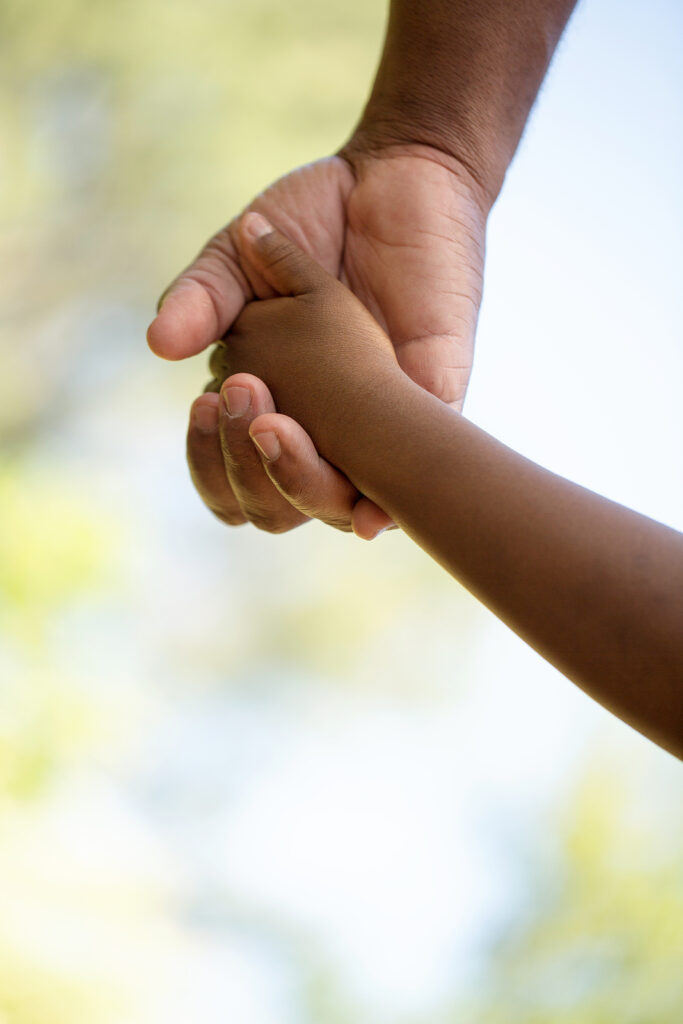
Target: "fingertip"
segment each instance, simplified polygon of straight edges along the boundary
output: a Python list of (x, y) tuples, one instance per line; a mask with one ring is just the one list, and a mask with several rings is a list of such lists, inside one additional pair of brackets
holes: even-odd
[(219, 406), (220, 399), (218, 394), (213, 392), (207, 392), (198, 397), (192, 404), (190, 411), (190, 426), (198, 429), (200, 433), (206, 434), (215, 432), (218, 428)]
[(185, 328), (184, 317), (174, 318), (166, 315), (166, 311), (162, 310), (149, 325), (146, 335), (147, 344), (153, 353), (160, 358), (170, 361), (178, 361), (201, 351), (207, 345), (194, 343)]
[(217, 313), (210, 296), (200, 283), (191, 279), (177, 281), (166, 293), (156, 316), (149, 326), (146, 335), (148, 345), (154, 354), (169, 361), (177, 361), (201, 352), (220, 335)]
[(378, 529), (371, 528), (367, 526), (360, 526), (356, 524), (352, 515), (352, 529), (355, 536), (364, 541), (371, 541), (375, 540), (384, 533), (392, 529), (396, 529), (395, 525), (389, 525), (381, 527)]
[(351, 523), (354, 534), (362, 540), (374, 540), (387, 530), (395, 527), (393, 520), (371, 500), (365, 497), (361, 497), (354, 506), (351, 519)]
[(364, 524), (358, 524), (352, 514), (351, 524), (353, 533), (356, 537), (364, 541), (370, 541), (374, 540), (378, 537), (385, 531), (386, 527), (376, 530)]
[(147, 328), (146, 337), (147, 343), (153, 354), (161, 358), (168, 359), (172, 357), (168, 355), (167, 340), (167, 333), (164, 329), (163, 324), (159, 325), (160, 317), (158, 313)]
[(193, 409), (201, 405), (212, 406), (217, 408), (220, 400), (218, 393), (214, 392), (205, 392), (197, 397), (192, 404)]
[(376, 534), (366, 535), (363, 531), (359, 529), (357, 525), (354, 521), (352, 516), (351, 524), (352, 526), (352, 531), (357, 538), (366, 541), (370, 541), (375, 538)]

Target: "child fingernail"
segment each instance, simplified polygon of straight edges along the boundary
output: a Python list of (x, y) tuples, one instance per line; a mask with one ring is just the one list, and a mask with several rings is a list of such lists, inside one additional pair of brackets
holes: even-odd
[(279, 439), (276, 433), (268, 431), (269, 432), (261, 432), (252, 436), (253, 441), (266, 460), (272, 462), (277, 460), (281, 453), (281, 448)]
[(272, 232), (273, 228), (267, 219), (260, 214), (255, 212), (250, 212), (245, 215), (244, 228), (245, 233), (253, 239), (257, 239)]
[(225, 388), (223, 395), (224, 401), (228, 415), (233, 418), (240, 417), (244, 415), (249, 407), (251, 400), (251, 391), (247, 388), (236, 386)]
[(209, 405), (204, 403), (196, 406), (193, 411), (193, 423), (200, 432), (206, 434), (213, 433), (217, 427), (217, 411), (215, 405)]

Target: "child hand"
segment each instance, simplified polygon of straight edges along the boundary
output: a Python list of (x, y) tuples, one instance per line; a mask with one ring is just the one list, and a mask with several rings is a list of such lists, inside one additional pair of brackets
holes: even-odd
[[(245, 308), (224, 342), (215, 350), (210, 364), (218, 387), (225, 378), (244, 371), (262, 379), (269, 388), (278, 411), (294, 418), (311, 436), (321, 454), (337, 464), (343, 456), (343, 442), (363, 429), (357, 415), (362, 403), (401, 374), (390, 339), (354, 295), (258, 214), (248, 213), (240, 224), (244, 257), (281, 297), (253, 302)], [(221, 398), (228, 400), (224, 386)]]

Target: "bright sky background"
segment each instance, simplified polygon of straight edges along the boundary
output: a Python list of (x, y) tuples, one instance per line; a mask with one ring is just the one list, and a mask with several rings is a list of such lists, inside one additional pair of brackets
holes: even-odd
[(672, 525), (683, 526), (683, 476), (681, 470), (683, 355), (683, 197), (680, 184), (683, 179), (683, 7), (674, 0), (639, 3), (634, 0), (589, 1), (579, 5), (562, 43), (490, 224), (486, 292), (468, 414), (508, 443), (555, 470)]

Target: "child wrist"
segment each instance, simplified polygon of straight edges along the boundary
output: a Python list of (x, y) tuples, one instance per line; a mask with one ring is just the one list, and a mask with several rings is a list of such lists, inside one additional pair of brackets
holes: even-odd
[(372, 450), (376, 424), (389, 424), (400, 412), (403, 400), (402, 395), (403, 389), (412, 383), (398, 365), (394, 364), (386, 367), (370, 368), (340, 392), (339, 400), (321, 423), (319, 449), (326, 458), (350, 476), (360, 467), (372, 462), (377, 453)]

